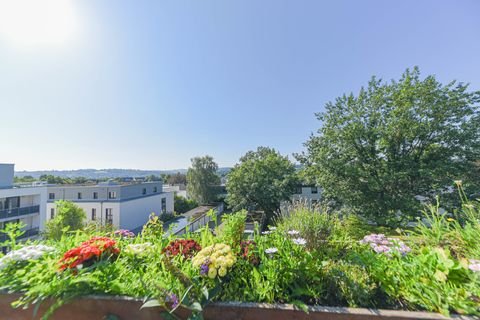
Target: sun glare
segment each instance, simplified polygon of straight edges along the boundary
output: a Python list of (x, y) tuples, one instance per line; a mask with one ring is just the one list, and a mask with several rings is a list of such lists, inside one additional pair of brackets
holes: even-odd
[(7, 41), (11, 42), (17, 45), (27, 46), (46, 45), (56, 45), (65, 43), (73, 37), (77, 30), (77, 24), (74, 4), (72, 0), (0, 0), (0, 42)]

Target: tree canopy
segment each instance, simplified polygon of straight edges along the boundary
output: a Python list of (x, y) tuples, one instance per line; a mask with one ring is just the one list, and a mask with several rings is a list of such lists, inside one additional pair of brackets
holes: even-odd
[(78, 230), (83, 228), (86, 217), (84, 210), (72, 202), (63, 200), (55, 201), (56, 207), (56, 213), (53, 219), (47, 222), (46, 227), (46, 237), (52, 239), (60, 239), (62, 235), (65, 231), (73, 231)]
[(218, 169), (218, 165), (214, 161), (212, 157), (207, 155), (203, 157), (196, 157), (191, 160), (191, 166), (188, 170), (186, 180), (187, 178), (187, 191), (190, 198), (191, 198), (200, 204), (207, 204), (216, 200), (216, 188), (214, 188), (220, 184), (220, 178), (216, 173)]
[(227, 202), (233, 210), (245, 209), (263, 210), (269, 219), (273, 214), (279, 210), (281, 201), (289, 200), (296, 187), (297, 182), (294, 164), (288, 158), (283, 156), (274, 149), (266, 147), (260, 147), (255, 151), (250, 151), (245, 154), (229, 173), (226, 186), (227, 190)]
[(334, 198), (363, 214), (374, 216), (378, 222), (386, 222), (398, 209), (404, 213), (416, 214), (420, 204), (414, 196), (430, 196), (441, 193), (456, 180), (462, 179), (471, 183), (480, 177), (479, 168), (475, 163), (480, 157), (480, 121), (479, 110), (480, 92), (468, 92), (468, 86), (462, 83), (451, 82), (444, 85), (431, 76), (421, 79), (419, 69), (404, 72), (399, 81), (384, 82), (373, 77), (366, 88), (362, 88), (358, 95), (344, 95), (327, 104), (324, 112), (316, 114), (322, 125), (318, 132), (305, 143), (306, 151), (297, 157), (306, 167), (306, 176), (323, 187), (324, 195)]

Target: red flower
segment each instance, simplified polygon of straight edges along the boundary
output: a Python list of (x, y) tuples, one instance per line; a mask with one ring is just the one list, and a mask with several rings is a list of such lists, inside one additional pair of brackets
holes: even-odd
[(116, 241), (107, 237), (94, 237), (89, 240), (84, 242), (79, 246), (71, 249), (66, 252), (63, 257), (59, 262), (60, 266), (59, 267), (60, 270), (70, 269), (74, 269), (81, 264), (91, 264), (105, 256), (110, 257), (108, 256), (118, 255), (120, 251), (116, 246)]
[(181, 254), (186, 258), (190, 258), (197, 252), (201, 250), (201, 246), (193, 239), (177, 239), (170, 242), (168, 246), (163, 249), (161, 252), (169, 256), (175, 256)]

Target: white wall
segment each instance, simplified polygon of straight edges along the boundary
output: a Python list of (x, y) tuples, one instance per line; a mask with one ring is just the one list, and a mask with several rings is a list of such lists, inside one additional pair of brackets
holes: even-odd
[[(96, 210), (96, 221), (105, 224), (106, 216), (106, 209), (111, 207), (113, 218), (113, 225), (117, 228), (120, 224), (120, 209), (121, 203), (117, 202), (78, 202), (72, 201), (79, 207), (85, 211), (86, 217), (86, 222), (92, 222), (92, 209), (95, 208)], [(46, 208), (46, 214), (47, 222), (51, 217), (51, 209), (53, 208), (55, 211), (55, 215), (57, 214), (56, 209), (56, 204), (48, 201)]]
[(146, 224), (151, 213), (161, 214), (161, 199), (166, 198), (166, 205), (167, 212), (172, 213), (174, 209), (173, 204), (173, 193), (167, 192), (169, 193), (163, 193), (153, 196), (121, 202), (120, 224), (119, 227), (123, 229), (127, 229), (132, 230)]

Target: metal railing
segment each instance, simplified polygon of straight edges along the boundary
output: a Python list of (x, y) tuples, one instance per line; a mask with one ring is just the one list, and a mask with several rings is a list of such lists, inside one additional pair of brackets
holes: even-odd
[(0, 219), (14, 218), (17, 217), (30, 214), (38, 213), (40, 212), (40, 208), (39, 204), (34, 206), (24, 207), (9, 209), (0, 210)]
[(220, 205), (213, 209), (215, 212), (214, 218), (215, 220), (212, 220), (212, 216), (208, 216), (208, 212), (206, 212), (191, 222), (189, 223), (184, 227), (178, 230), (173, 234), (175, 235), (181, 235), (187, 232), (187, 228), (189, 232), (194, 232), (198, 230), (206, 225), (211, 221), (215, 221), (217, 219), (219, 215), (223, 213), (223, 205)]
[[(37, 226), (36, 228), (32, 228), (27, 230), (23, 230), (26, 232), (17, 238), (19, 239), (22, 239), (38, 235), (39, 233), (39, 229)], [(6, 234), (0, 233), (0, 242), (3, 242), (7, 240), (8, 238), (8, 236)]]

